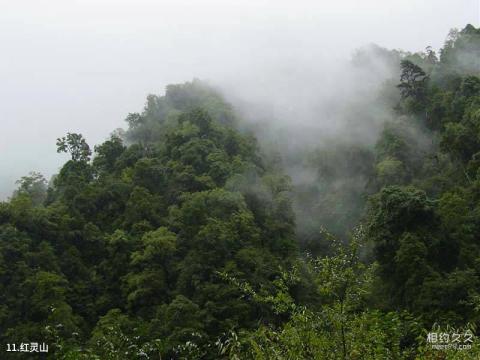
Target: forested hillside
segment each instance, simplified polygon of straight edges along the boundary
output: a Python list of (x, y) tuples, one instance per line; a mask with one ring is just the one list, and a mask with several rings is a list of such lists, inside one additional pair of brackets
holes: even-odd
[[(57, 140), (58, 152), (67, 152), (71, 158), (48, 183), (40, 173), (31, 173), (18, 181), (18, 188), (7, 202), (0, 203), (0, 335), (2, 344), (49, 343), (48, 357), (54, 359), (472, 359), (480, 357), (480, 343), (476, 339), (480, 306), (480, 30), (469, 25), (460, 31), (452, 31), (438, 55), (429, 48), (423, 53), (390, 52), (388, 56), (398, 69), (398, 78), (384, 83), (383, 101), (390, 103), (393, 119), (383, 121), (374, 145), (333, 139), (288, 155), (257, 140), (254, 129), (216, 89), (198, 80), (179, 85), (168, 85), (164, 96), (148, 96), (144, 111), (127, 115), (127, 130), (116, 130), (108, 140), (92, 149), (81, 134), (69, 133)], [(469, 348), (434, 349), (429, 334), (434, 333), (462, 333), (460, 344)], [(1, 359), (38, 358), (38, 354), (2, 352)], [(292, 180), (299, 167), (313, 175), (300, 184)]]

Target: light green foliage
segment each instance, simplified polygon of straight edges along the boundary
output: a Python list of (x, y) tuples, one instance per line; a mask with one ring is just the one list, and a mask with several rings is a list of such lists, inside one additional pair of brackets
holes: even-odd
[(19, 185), (17, 190), (14, 192), (13, 197), (27, 196), (31, 201), (33, 206), (39, 206), (43, 204), (47, 196), (47, 183), (43, 175), (37, 172), (31, 172), (28, 176), (24, 176), (15, 183)]
[(399, 359), (408, 358), (408, 351), (401, 349), (401, 341), (413, 328), (417, 327), (416, 322), (405, 314), (385, 313), (366, 309), (362, 299), (369, 295), (373, 272), (358, 259), (359, 233), (349, 246), (341, 245), (331, 238), (335, 243), (334, 255), (321, 258), (308, 259), (306, 265), (309, 273), (316, 287), (320, 305), (311, 308), (296, 304), (289, 293), (299, 280), (298, 270), (284, 271), (274, 282), (275, 287), (272, 293), (254, 290), (250, 284), (241, 282), (226, 275), (228, 280), (236, 284), (252, 301), (267, 304), (272, 308), (273, 312), (287, 316), (287, 321), (280, 325), (272, 324), (264, 324), (255, 331), (250, 333), (241, 332), (237, 333), (231, 332), (218, 340), (217, 344), (220, 355), (227, 355), (231, 359)]
[(379, 162), (376, 166), (377, 174), (379, 181), (383, 184), (391, 184), (400, 183), (400, 184), (404, 182), (405, 174), (405, 170), (402, 161), (398, 160), (394, 158), (387, 158)]

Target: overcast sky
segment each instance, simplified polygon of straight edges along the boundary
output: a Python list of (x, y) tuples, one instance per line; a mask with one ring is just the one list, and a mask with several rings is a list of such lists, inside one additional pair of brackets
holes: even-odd
[(106, 138), (112, 130), (124, 125), (123, 119), (130, 112), (141, 111), (146, 95), (150, 93), (161, 94), (167, 84), (188, 81), (195, 77), (218, 83), (235, 84), (237, 79), (254, 83), (265, 69), (276, 69), (281, 73), (283, 64), (327, 64), (349, 57), (354, 49), (371, 42), (390, 48), (418, 51), (430, 45), (438, 50), (450, 28), (461, 28), (469, 22), (478, 27), (480, 17), (479, 0), (389, 0), (337, 1), (229, 0), (0, 0), (0, 198), (5, 198), (13, 190), (15, 180), (33, 170), (49, 176), (57, 171), (65, 156), (56, 154), (55, 139), (68, 132), (82, 132), (92, 146)]

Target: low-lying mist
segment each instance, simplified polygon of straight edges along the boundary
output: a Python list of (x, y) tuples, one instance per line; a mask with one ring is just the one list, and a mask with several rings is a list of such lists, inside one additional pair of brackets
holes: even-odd
[(368, 182), (373, 172), (373, 147), (385, 123), (394, 120), (394, 108), (400, 96), (395, 86), (399, 79), (402, 53), (372, 44), (353, 51), (350, 59), (333, 63), (312, 62), (284, 64), (269, 68), (252, 76), (239, 77), (235, 82), (216, 84), (227, 99), (241, 115), (249, 129), (253, 129), (262, 150), (271, 156), (279, 158), (283, 168), (292, 179), (293, 191), (293, 204), (296, 215), (298, 236), (306, 242), (314, 242), (319, 235), (320, 226), (328, 225), (329, 230), (342, 237), (356, 224), (364, 208)]
[[(269, 0), (249, 2), (211, 0), (199, 2), (185, 0), (155, 2), (146, 0), (64, 2), (53, 0), (46, 2), (8, 2), (0, 14), (0, 37), (4, 53), (0, 60), (0, 116), (3, 122), (0, 137), (0, 197), (4, 199), (15, 189), (15, 180), (31, 171), (39, 171), (49, 178), (67, 158), (55, 153), (55, 139), (69, 131), (83, 133), (91, 146), (102, 142), (113, 129), (124, 126), (123, 120), (129, 112), (139, 111), (148, 93), (161, 93), (168, 84), (184, 82), (196, 77), (208, 81), (225, 90), (225, 95), (250, 119), (266, 119), (258, 124), (260, 138), (271, 139), (274, 132), (282, 145), (294, 148), (309, 143), (318, 143), (319, 137), (353, 138), (370, 144), (374, 140), (377, 127), (364, 126), (366, 122), (374, 124), (387, 116), (381, 106), (366, 107), (376, 95), (375, 89), (392, 71), (389, 62), (372, 57), (361, 72), (349, 60), (353, 50), (371, 42), (385, 47), (419, 51), (427, 45), (439, 48), (448, 29), (477, 21), (476, 0), (462, 0), (453, 10), (450, 1), (411, 1), (396, 3), (373, 0), (363, 1), (323, 2), (304, 0), (298, 2)], [(436, 16), (430, 16), (434, 7)]]

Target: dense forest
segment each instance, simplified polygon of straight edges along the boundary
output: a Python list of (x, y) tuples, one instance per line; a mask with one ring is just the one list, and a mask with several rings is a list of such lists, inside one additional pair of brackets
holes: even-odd
[[(257, 136), (254, 126), (212, 86), (198, 80), (166, 88), (165, 96), (148, 96), (144, 111), (126, 116), (127, 130), (116, 130), (108, 140), (92, 149), (81, 134), (69, 133), (57, 140), (57, 149), (72, 156), (49, 182), (36, 171), (20, 179), (9, 201), (0, 203), (0, 333), (3, 359), (38, 358), (40, 354), (5, 351), (7, 344), (48, 343), (50, 359), (480, 359), (480, 343), (476, 338), (480, 318), (480, 30), (470, 25), (460, 31), (452, 31), (438, 54), (428, 47), (424, 53), (389, 51), (377, 52), (397, 67), (397, 77), (385, 82), (379, 100), (390, 107), (393, 117), (382, 122), (374, 145), (333, 139), (288, 154)], [(301, 183), (292, 180), (299, 165), (314, 175)], [(453, 341), (459, 333), (455, 347), (434, 347)], [(367, 61), (359, 55), (354, 61)]]

